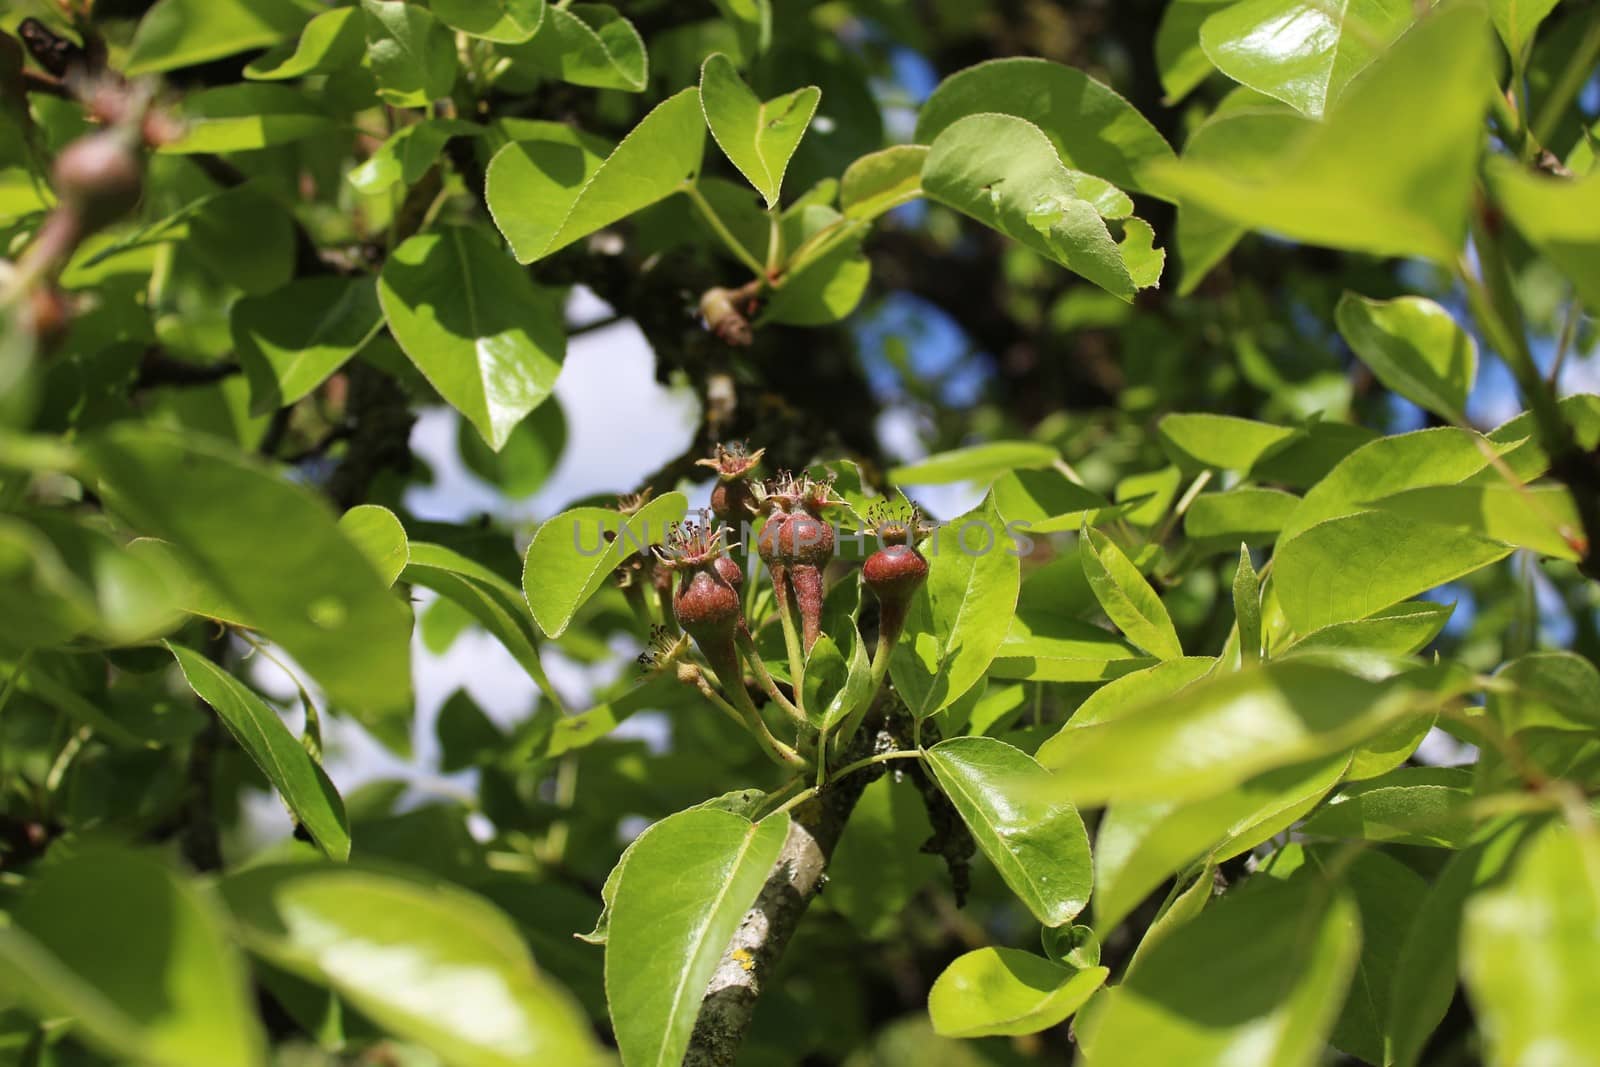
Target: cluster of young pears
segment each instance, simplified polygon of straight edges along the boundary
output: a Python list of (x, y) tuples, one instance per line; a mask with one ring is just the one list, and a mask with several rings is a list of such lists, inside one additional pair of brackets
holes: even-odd
[[(832, 695), (805, 685), (806, 669), (823, 630), (826, 571), (836, 559), (837, 535), (828, 514), (852, 509), (833, 489), (832, 480), (783, 472), (763, 482), (752, 476), (765, 450), (748, 451), (740, 445), (719, 445), (713, 458), (700, 461), (718, 472), (708, 509), (671, 528), (663, 544), (632, 562), (628, 584), (647, 577), (670, 602), (673, 625), (657, 626), (641, 662), (650, 671), (672, 671), (751, 734), (771, 760), (795, 771), (823, 770), (830, 754), (842, 752), (886, 681), (891, 651), (905, 628), (910, 602), (927, 577), (930, 565), (915, 543), (931, 529), (916, 506), (905, 498), (875, 502), (861, 525), (875, 547), (860, 569), (861, 584), (875, 596), (879, 608), (878, 639), (870, 663), (869, 682), (841, 721), (831, 723), (806, 706), (807, 697), (827, 703)], [(743, 538), (739, 536), (760, 519), (754, 542), (762, 567), (771, 583), (770, 609), (760, 617), (747, 618), (747, 605), (769, 603), (748, 594)], [(774, 618), (783, 633), (789, 673), (787, 686), (772, 676), (757, 646), (756, 634)], [(767, 716), (780, 718), (793, 744), (776, 735)], [(751, 687), (766, 699), (758, 707)], [(690, 642), (703, 662), (691, 656)]]

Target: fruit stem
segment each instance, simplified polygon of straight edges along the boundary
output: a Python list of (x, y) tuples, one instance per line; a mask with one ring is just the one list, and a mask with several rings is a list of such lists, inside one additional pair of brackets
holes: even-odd
[(752, 637), (747, 629), (742, 629), (738, 635), (738, 646), (756, 679), (758, 685), (767, 696), (776, 704), (800, 727), (808, 725), (806, 717), (782, 692), (766, 668)]
[(796, 707), (803, 713), (804, 709), (803, 685), (804, 681), (804, 656), (795, 622), (792, 605), (793, 599), (787, 586), (788, 577), (786, 568), (773, 568), (772, 575), (779, 618), (783, 630), (791, 677), (791, 686)]

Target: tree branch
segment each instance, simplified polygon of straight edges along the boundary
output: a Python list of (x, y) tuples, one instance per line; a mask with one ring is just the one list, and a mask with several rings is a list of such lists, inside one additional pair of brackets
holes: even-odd
[[(728, 946), (708, 986), (684, 1062), (685, 1067), (728, 1067), (733, 1064), (749, 1027), (764, 984), (776, 968), (810, 902), (824, 887), (828, 862), (864, 789), (889, 768), (879, 763), (828, 784), (815, 798), (794, 808), (790, 832), (771, 874)], [(841, 763), (906, 747), (910, 742), (910, 724), (892, 694), (883, 698), (898, 708), (875, 729), (862, 729)]]

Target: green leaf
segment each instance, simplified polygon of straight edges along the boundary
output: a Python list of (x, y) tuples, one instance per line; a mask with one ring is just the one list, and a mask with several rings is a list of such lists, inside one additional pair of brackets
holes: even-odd
[(826, 325), (843, 319), (860, 303), (870, 279), (870, 262), (861, 252), (860, 240), (847, 240), (788, 276), (783, 285), (774, 291), (757, 320), (758, 326), (767, 322), (804, 326)]
[(1184, 653), (1169, 614), (1155, 591), (1117, 545), (1097, 530), (1084, 526), (1080, 532), (1079, 545), (1080, 560), (1093, 593), (1108, 617), (1133, 644), (1162, 659), (1177, 659)]
[(392, 585), (409, 562), (409, 544), (404, 528), (393, 512), (383, 506), (366, 504), (349, 509), (339, 520), (339, 528), (371, 561), (388, 584)]
[(401, 576), (404, 581), (431, 589), (462, 607), (500, 642), (547, 696), (553, 691), (542, 665), (538, 649), (538, 640), (524, 602), (513, 585), (491, 570), (443, 546), (415, 541), (409, 544), (407, 564)]
[(439, 163), (440, 154), (449, 140), (457, 136), (475, 136), (482, 133), (484, 128), (473, 123), (454, 119), (429, 118), (403, 127), (388, 138), (367, 160), (347, 174), (347, 179), (362, 195), (373, 196), (385, 194), (397, 184), (409, 187), (419, 181), (429, 169)]
[(1044, 926), (1057, 927), (1069, 922), (1083, 909), (1089, 897), (1092, 877), (1088, 838), (1079, 814), (1070, 804), (1041, 796), (1037, 783), (1050, 777), (1031, 757), (1003, 742), (987, 737), (955, 737), (929, 748), (925, 756), (935, 778), (1000, 876)]
[(1082, 620), (1034, 608), (1019, 610), (1012, 618), (991, 670), (991, 677), (1040, 681), (1104, 682), (1144, 667), (1152, 662), (1104, 628)]
[(1600, 1046), (1600, 1018), (1593, 1008), (1600, 998), (1600, 895), (1594, 876), (1600, 861), (1592, 836), (1586, 839), (1564, 824), (1549, 823), (1525, 846), (1502, 884), (1476, 892), (1466, 904), (1461, 946), (1462, 976), (1486, 1038), (1486, 1058), (1493, 1063), (1590, 1063)]
[(1046, 444), (1028, 441), (997, 441), (960, 448), (926, 457), (922, 460), (894, 468), (889, 472), (890, 480), (897, 485), (921, 485), (966, 482), (987, 483), (1012, 470), (1048, 468), (1060, 459), (1058, 450)]
[(1224, 161), (1153, 162), (1144, 175), (1153, 192), (1240, 224), (1308, 243), (1385, 255), (1417, 255), (1452, 265), (1463, 243), (1489, 85), (1483, 71), (1491, 67), (1483, 10), (1469, 3), (1441, 5), (1401, 38), (1328, 110), (1326, 122), (1291, 144), (1271, 167), (1256, 159), (1237, 172)]
[(605, 961), (607, 997), (622, 1059), (629, 1065), (675, 1065), (682, 1061), (708, 985), (720, 959), (776, 863), (790, 829), (788, 815), (770, 816), (758, 823), (728, 811), (701, 808), (672, 815), (649, 828), (632, 844), (612, 901)]
[(921, 196), (921, 172), (929, 149), (920, 145), (895, 145), (859, 158), (846, 169), (840, 181), (839, 206), (845, 217), (854, 220), (870, 220)]
[(1448, 848), (1462, 848), (1474, 827), (1465, 810), (1472, 798), (1472, 772), (1455, 768), (1401, 767), (1367, 780), (1346, 786), (1300, 828), (1305, 835)]
[(1375, 508), (1407, 518), (1470, 531), (1507, 544), (1532, 550), (1549, 557), (1577, 561), (1586, 542), (1580, 517), (1570, 490), (1561, 485), (1524, 486), (1498, 482), (1466, 485), (1417, 487), (1371, 501)]
[[(854, 620), (846, 620), (848, 628), (841, 636), (848, 648), (842, 651), (827, 633), (820, 637), (808, 656), (805, 677), (807, 715), (819, 730), (828, 731), (844, 721), (872, 697), (871, 669), (865, 643), (856, 629)], [(819, 662), (818, 682), (827, 679), (827, 691), (814, 690), (811, 662), (815, 659)]]
[(1162, 801), (1121, 803), (1109, 807), (1100, 820), (1095, 843), (1094, 927), (1108, 936), (1141, 901), (1168, 878), (1203, 857), (1216, 864), (1248, 850), (1287, 828), (1316, 804), (1337, 783), (1349, 760), (1341, 754), (1269, 770), (1217, 795), (1186, 804)]
[(517, 424), (550, 395), (565, 356), (566, 340), (559, 304), (553, 295), (541, 290), (481, 231), (462, 226), (410, 238), (388, 257), (379, 280), (378, 295), (394, 338), (442, 397), (469, 419), (492, 449), (501, 448)]
[(1193, 472), (1205, 469), (1247, 472), (1261, 460), (1279, 450), (1299, 433), (1294, 429), (1232, 416), (1205, 414), (1172, 414), (1163, 417), (1157, 425), (1164, 450), (1186, 471)]
[(1261, 544), (1273, 542), (1299, 503), (1299, 498), (1280, 490), (1264, 488), (1243, 487), (1220, 493), (1207, 493), (1195, 498), (1184, 516), (1184, 531), (1192, 541), (1231, 545), (1241, 540), (1247, 543)]
[(1029, 535), (1063, 531), (1076, 531), (1084, 522), (1095, 523), (1109, 521), (1124, 509), (1113, 505), (1101, 495), (1081, 485), (1054, 469), (1027, 470), (1013, 468), (995, 481), (993, 486), (997, 507), (1009, 524), (1022, 524)]
[(1492, 21), (1519, 73), (1526, 64), (1538, 27), (1555, 7), (1559, 0), (1490, 0), (1489, 10)]
[(700, 83), (700, 100), (708, 127), (725, 155), (766, 200), (769, 210), (777, 205), (784, 173), (817, 108), (822, 92), (812, 85), (763, 102), (743, 82), (729, 57), (715, 52), (703, 62)]
[(430, 0), (430, 7), (439, 20), (451, 28), (472, 36), (500, 43), (516, 44), (529, 40), (540, 28), (546, 13), (546, 0)]
[(619, 696), (574, 715), (565, 716), (556, 720), (547, 738), (528, 752), (528, 758), (551, 758), (580, 749), (602, 739), (619, 725), (638, 711), (661, 708), (671, 702), (672, 698), (684, 692), (682, 685), (671, 674), (652, 674), (640, 683)]
[(1109, 993), (1096, 1017), (1089, 1057), (1100, 1067), (1147, 1067), (1152, 1064), (1183, 1064), (1187, 1067), (1208, 1067), (1247, 1062), (1257, 1067), (1302, 1067), (1316, 1062), (1337, 1015), (1358, 958), (1361, 935), (1357, 909), (1348, 896), (1309, 873), (1288, 882), (1225, 897), (1142, 953), (1138, 968)]
[(377, 80), (379, 96), (388, 104), (398, 107), (428, 107), (433, 101), (450, 96), (460, 67), (454, 36), (427, 8), (399, 0), (362, 0), (366, 30), (368, 62)]
[(1084, 925), (1074, 925), (1055, 928), (1041, 927), (1041, 942), (1046, 955), (1055, 962), (1077, 969), (1083, 969), (1098, 966), (1101, 958), (1101, 944), (1091, 927)]
[(297, 402), (321, 385), (376, 334), (384, 322), (373, 276), (324, 275), (301, 278), (267, 295), (242, 298), (230, 310), (230, 325), (236, 352), (250, 382), (252, 414), (266, 414)]
[(1496, 685), (1489, 690), (1487, 705), (1490, 713), (1508, 734), (1535, 728), (1588, 732), (1600, 728), (1600, 672), (1584, 657), (1569, 651), (1530, 652), (1509, 662), (1496, 673)]
[[(1265, 181), (1274, 177), (1288, 148), (1315, 128), (1313, 122), (1283, 106), (1259, 106), (1236, 110), (1219, 111), (1195, 130), (1185, 145), (1183, 157), (1187, 162), (1225, 167), (1236, 176)], [(1228, 218), (1220, 217), (1195, 203), (1184, 203), (1178, 213), (1176, 244), (1182, 270), (1179, 295), (1189, 296), (1247, 232), (1247, 227)]]
[(1260, 660), (1262, 645), (1262, 624), (1259, 580), (1247, 547), (1241, 545), (1239, 562), (1234, 578), (1232, 592), (1243, 665), (1249, 665)]
[(1492, 456), (1505, 449), (1470, 431), (1451, 428), (1437, 428), (1376, 439), (1349, 453), (1307, 492), (1281, 532), (1280, 540), (1287, 541), (1320, 521), (1364, 511), (1371, 502), (1420, 486), (1458, 484), (1487, 469)]
[(504, 446), (497, 452), (489, 448), (464, 419), (458, 423), (457, 446), (464, 463), (473, 474), (496, 487), (511, 499), (527, 498), (538, 491), (553, 473), (567, 444), (568, 432), (565, 414), (557, 398), (552, 396), (513, 429)]
[(273, 45), (297, 33), (310, 15), (308, 8), (291, 0), (161, 0), (143, 14), (121, 70), (130, 77), (164, 72), (254, 49)]
[(944, 1036), (966, 1038), (1033, 1034), (1062, 1023), (1102, 986), (1110, 971), (1102, 966), (1078, 970), (1017, 949), (988, 947), (965, 953), (950, 964), (935, 981), (929, 993), (928, 1008), (935, 1032)]
[(1251, 670), (1217, 676), (1185, 689), (1179, 697), (1159, 696), (1108, 721), (1066, 730), (1040, 756), (1044, 765), (1060, 772), (1057, 783), (1062, 793), (1082, 805), (1111, 800), (1180, 800), (1213, 796), (1267, 770), (1347, 750), (1395, 723), (1429, 712), (1437, 698), (1428, 689), (1450, 683), (1446, 670), (1418, 670), (1383, 681), (1371, 681), (1332, 666), (1299, 659), (1270, 662)]
[(162, 153), (181, 154), (239, 152), (292, 143), (335, 130), (334, 120), (304, 93), (292, 87), (272, 84), (233, 84), (195, 92), (185, 97), (179, 112), (185, 126), (181, 137), (160, 147)]
[(532, 262), (680, 191), (701, 167), (706, 129), (699, 105), (699, 92), (691, 87), (665, 100), (648, 113), (608, 157), (601, 144), (580, 134), (548, 131), (537, 139), (509, 144), (495, 155), (487, 172), (486, 195), (494, 220), (522, 263)]
[(294, 45), (283, 45), (252, 61), (243, 71), (245, 77), (254, 80), (279, 80), (297, 78), (310, 74), (334, 72), (360, 62), (366, 48), (364, 19), (358, 9), (351, 7), (325, 11), (306, 23)]
[(1363, 512), (1327, 520), (1280, 544), (1274, 559), (1274, 582), (1283, 612), (1296, 631), (1303, 634), (1337, 623), (1361, 619), (1504, 558), (1511, 550), (1510, 546), (1464, 529), (1406, 518), (1386, 512)]
[(266, 1062), (264, 1041), (244, 971), (210, 903), (196, 888), (144, 853), (85, 844), (38, 867), (20, 900), (10, 907), (10, 923), (0, 927), (0, 984), (40, 1019), (71, 1018), (74, 1032), (101, 1049), (115, 1062), (136, 1061), (168, 1067), (262, 1067)]
[(327, 987), (382, 1029), (434, 1051), (445, 1061), (465, 1067), (509, 1067), (531, 1063), (598, 1064), (604, 1062), (585, 1017), (567, 992), (536, 969), (516, 927), (503, 913), (479, 896), (441, 882), (421, 882), (368, 870), (304, 863), (258, 866), (223, 879), (220, 889), (237, 923), (240, 939), (255, 953), (292, 974)]
[(1083, 727), (1110, 721), (1170, 697), (1210, 674), (1216, 667), (1217, 661), (1210, 657), (1184, 657), (1179, 659), (1162, 661), (1120, 677), (1097, 690), (1084, 701), (1058, 733), (1045, 741), (1036, 752), (1037, 759), (1047, 766), (1053, 766), (1071, 744), (1070, 733)]
[(1578, 179), (1557, 179), (1532, 174), (1505, 160), (1490, 159), (1485, 173), (1494, 202), (1503, 209), (1518, 232), (1572, 282), (1589, 313), (1600, 313), (1600, 171)]
[(561, 636), (581, 606), (594, 594), (614, 568), (632, 553), (663, 542), (670, 524), (681, 521), (687, 512), (687, 499), (682, 493), (670, 493), (652, 501), (626, 521), (617, 511), (594, 507), (576, 508), (552, 517), (536, 530), (525, 557), (522, 588), (538, 627), (552, 639)]
[(1357, 4), (1341, 3), (1327, 7), (1290, 0), (1244, 0), (1211, 14), (1200, 27), (1199, 40), (1210, 62), (1232, 79), (1288, 104), (1312, 118), (1321, 118), (1330, 103), (1413, 23), (1415, 7), (1411, 0), (1370, 0)]
[(278, 792), (294, 818), (331, 859), (344, 860), (350, 855), (351, 839), (342, 799), (318, 762), (288, 729), (277, 713), (243, 683), (198, 652), (167, 642), (166, 647), (174, 655), (189, 685), (204, 702), (212, 707), (237, 741)]
[(605, 4), (576, 3), (565, 7), (550, 5), (539, 31), (519, 52), (527, 56), (536, 67), (559, 79), (576, 85), (641, 93), (647, 86), (649, 67), (645, 44), (634, 26), (613, 7)]
[(1100, 178), (1066, 167), (1041, 129), (1024, 119), (998, 114), (974, 114), (954, 121), (934, 139), (923, 167), (922, 184), (927, 196), (972, 217), (1129, 302), (1140, 288), (1155, 284), (1149, 270), (1153, 256), (1159, 274), (1159, 256), (1150, 250), (1148, 229), (1129, 226), (1127, 243), (1119, 244), (1108, 228), (1106, 219), (1129, 219), (1133, 206), (1126, 196)]
[(1155, 34), (1155, 55), (1166, 104), (1171, 105), (1178, 103), (1204, 81), (1214, 68), (1201, 46), (1199, 38), (1200, 27), (1213, 11), (1236, 0), (1172, 0), (1165, 8)]
[(352, 712), (390, 746), (405, 749), (411, 700), (409, 640), (412, 620), (408, 607), (390, 592), (376, 568), (338, 528), (324, 501), (308, 490), (278, 478), (213, 439), (124, 424), (93, 439), (85, 449), (109, 503), (142, 531), (169, 541), (210, 585), (320, 682), (336, 708)]
[(1045, 133), (1061, 162), (1068, 168), (1093, 174), (1117, 186), (1140, 191), (1152, 191), (1142, 182), (1145, 169), (1152, 161), (1173, 158), (1172, 150), (1150, 122), (1122, 96), (1080, 70), (1038, 58), (1013, 58), (988, 61), (966, 68), (944, 80), (922, 106), (913, 140), (928, 146), (961, 119), (981, 113), (997, 113), (1025, 120)]
[(1381, 610), (1362, 620), (1335, 624), (1310, 632), (1297, 640), (1289, 647), (1293, 651), (1370, 650), (1403, 656), (1418, 652), (1438, 636), (1454, 611), (1454, 605), (1419, 601), (1407, 601)]
[(1476, 379), (1478, 353), (1475, 341), (1440, 305), (1422, 297), (1403, 297), (1387, 301), (1371, 300), (1347, 291), (1336, 306), (1336, 322), (1345, 340), (1387, 388), (1450, 421), (1465, 422), (1465, 401)]
[(904, 640), (895, 645), (889, 665), (894, 683), (914, 717), (924, 718), (954, 703), (984, 676), (1005, 637), (1007, 624), (1016, 607), (1020, 584), (1020, 564), (990, 494), (976, 510), (943, 526), (920, 547), (930, 564), (929, 577), (910, 604)]

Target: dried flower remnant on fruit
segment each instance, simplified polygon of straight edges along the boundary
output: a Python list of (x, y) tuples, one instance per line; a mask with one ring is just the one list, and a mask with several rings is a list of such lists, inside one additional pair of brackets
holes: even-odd
[(711, 493), (710, 502), (711, 511), (720, 521), (732, 525), (740, 524), (756, 511), (756, 497), (750, 481), (750, 474), (764, 456), (765, 448), (750, 452), (744, 442), (736, 441), (729, 444), (718, 444), (712, 457), (698, 460), (697, 465), (711, 468), (717, 472), (718, 480)]
[(682, 634), (676, 634), (663, 625), (657, 624), (652, 626), (645, 650), (636, 657), (636, 661), (645, 675), (659, 673), (673, 667), (683, 658), (688, 648), (688, 637)]
[(809, 652), (820, 634), (824, 592), (821, 571), (833, 557), (836, 540), (831, 524), (823, 518), (823, 512), (841, 503), (832, 490), (832, 480), (782, 472), (758, 494), (769, 515), (757, 547), (772, 572), (780, 606), (787, 604), (787, 597), (778, 588), (786, 579), (793, 592), (793, 601), (801, 617), (805, 651)]

